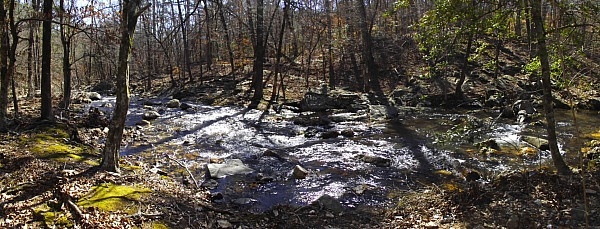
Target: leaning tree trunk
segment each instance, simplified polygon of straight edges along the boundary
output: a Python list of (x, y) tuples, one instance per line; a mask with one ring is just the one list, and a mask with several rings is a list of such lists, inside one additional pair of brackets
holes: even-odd
[(130, 95), (129, 92), (129, 61), (132, 48), (134, 33), (138, 18), (144, 10), (148, 8), (150, 4), (140, 8), (141, 0), (124, 0), (122, 9), (121, 32), (120, 44), (116, 85), (116, 104), (113, 115), (109, 125), (109, 130), (103, 152), (103, 156), (100, 168), (107, 171), (115, 172), (119, 172), (119, 153), (126, 117), (128, 111)]
[(544, 23), (541, 14), (541, 0), (533, 0), (531, 10), (535, 36), (537, 43), (537, 56), (539, 57), (541, 64), (542, 77), (543, 95), (543, 104), (547, 125), (548, 140), (550, 148), (551, 156), (558, 173), (561, 174), (570, 174), (571, 171), (564, 161), (559, 151), (555, 127), (556, 126), (553, 108), (553, 98), (551, 92), (550, 67), (549, 66), (548, 53), (545, 38), (545, 33), (543, 25)]

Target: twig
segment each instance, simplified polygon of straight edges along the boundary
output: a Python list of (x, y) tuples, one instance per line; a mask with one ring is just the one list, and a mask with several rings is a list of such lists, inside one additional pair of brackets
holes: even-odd
[(196, 188), (200, 189), (200, 187), (198, 183), (194, 177), (194, 176), (186, 166), (181, 162), (173, 158), (172, 158), (168, 155), (165, 156), (170, 160), (174, 161), (175, 162), (186, 170), (188, 174), (194, 183), (196, 187)]

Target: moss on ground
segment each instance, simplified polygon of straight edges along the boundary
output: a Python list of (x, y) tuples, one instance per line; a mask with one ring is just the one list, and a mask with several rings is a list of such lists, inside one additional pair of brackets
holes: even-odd
[(20, 148), (27, 149), (36, 155), (36, 157), (46, 159), (53, 159), (62, 162), (68, 162), (72, 161), (79, 162), (83, 162), (92, 165), (99, 165), (98, 160), (95, 154), (95, 150), (87, 146), (69, 144), (68, 139), (70, 138), (68, 125), (63, 124), (57, 124), (53, 125), (45, 125), (38, 127), (30, 134), (21, 136), (17, 143)]
[(130, 213), (134, 213), (138, 211), (138, 207), (135, 206), (135, 202), (141, 199), (144, 195), (153, 192), (150, 189), (142, 187), (119, 185), (109, 183), (105, 183), (98, 186), (93, 187), (90, 193), (83, 197), (77, 204), (83, 207), (94, 207), (106, 211), (124, 211)]
[(63, 211), (59, 210), (53, 209), (47, 204), (43, 204), (34, 209), (34, 216), (39, 220), (43, 222), (47, 228), (73, 228), (73, 223), (67, 216)]

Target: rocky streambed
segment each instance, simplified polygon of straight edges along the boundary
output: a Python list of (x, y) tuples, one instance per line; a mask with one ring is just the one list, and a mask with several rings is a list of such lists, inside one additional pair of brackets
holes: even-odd
[[(127, 124), (126, 144), (123, 148), (122, 155), (136, 158), (144, 167), (188, 185), (198, 185), (210, 189), (215, 203), (258, 212), (266, 211), (276, 205), (295, 205), (302, 206), (313, 203), (323, 204), (333, 212), (362, 205), (384, 206), (394, 193), (415, 188), (426, 183), (443, 183), (458, 179), (481, 182), (492, 180), (495, 175), (525, 167), (547, 167), (549, 154), (543, 146), (543, 124), (533, 121), (527, 122), (501, 117), (501, 111), (479, 110), (454, 110), (395, 106), (388, 104), (375, 105), (362, 95), (346, 92), (308, 93), (302, 103), (278, 105), (267, 112), (236, 107), (209, 106), (191, 102), (182, 102), (166, 98), (132, 99)], [(574, 131), (567, 111), (558, 114), (561, 147), (567, 156), (578, 146), (572, 140)], [(91, 102), (91, 107), (109, 113), (115, 98), (107, 97)], [(579, 114), (581, 125), (596, 124), (600, 121), (592, 112)], [(191, 180), (188, 171), (195, 177)]]

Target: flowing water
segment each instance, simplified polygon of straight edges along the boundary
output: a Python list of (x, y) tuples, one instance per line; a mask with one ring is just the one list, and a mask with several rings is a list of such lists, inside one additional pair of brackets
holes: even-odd
[[(379, 206), (389, 203), (388, 198), (394, 192), (416, 188), (424, 183), (434, 183), (443, 177), (434, 172), (441, 170), (451, 172), (459, 177), (463, 170), (476, 170), (482, 174), (484, 183), (495, 174), (527, 167), (542, 166), (548, 164), (548, 152), (541, 152), (530, 157), (481, 154), (473, 143), (491, 138), (505, 147), (514, 145), (518, 152), (521, 134), (544, 136), (543, 127), (519, 125), (510, 120), (496, 119), (497, 113), (454, 111), (427, 109), (403, 109), (399, 118), (388, 121), (341, 122), (317, 127), (297, 125), (290, 119), (299, 115), (290, 111), (268, 115), (256, 110), (247, 110), (237, 107), (218, 107), (189, 103), (193, 108), (186, 110), (166, 108), (162, 105), (153, 106), (162, 114), (151, 126), (135, 127), (145, 110), (140, 101), (135, 98), (130, 107), (127, 123), (132, 139), (123, 149), (122, 154), (136, 157), (168, 172), (179, 179), (187, 176), (180, 166), (165, 157), (166, 155), (179, 161), (191, 170), (199, 181), (209, 185), (214, 193), (221, 193), (224, 197), (220, 202), (259, 212), (280, 204), (306, 205), (325, 194), (339, 199), (345, 206), (372, 205)], [(210, 160), (239, 159), (255, 171), (249, 174), (229, 176), (215, 181), (205, 177), (205, 166)], [(557, 111), (557, 117), (561, 147), (568, 158), (573, 159), (570, 152), (577, 152), (577, 142), (573, 140), (575, 131), (569, 111)], [(600, 121), (596, 112), (583, 112), (578, 115), (579, 125), (584, 127), (583, 132), (594, 132)], [(355, 132), (353, 137), (321, 138), (318, 133), (343, 130)], [(295, 179), (291, 174), (297, 164), (312, 172), (306, 179)], [(365, 156), (389, 159), (389, 163), (378, 166), (360, 159)], [(107, 110), (101, 104), (114, 103), (114, 98), (108, 97), (91, 105)], [(265, 155), (266, 150), (276, 153), (277, 157)]]

